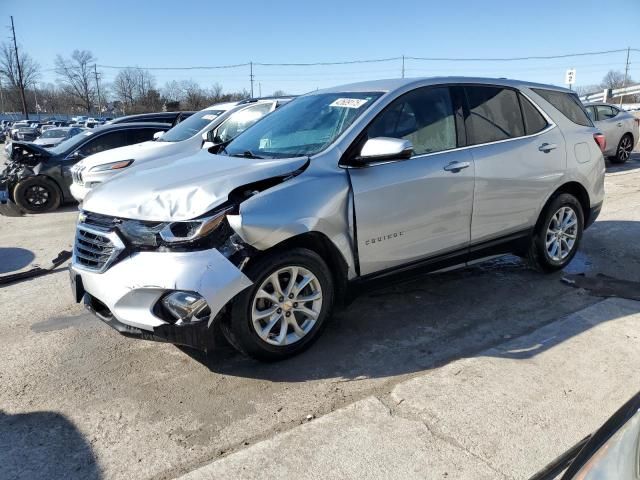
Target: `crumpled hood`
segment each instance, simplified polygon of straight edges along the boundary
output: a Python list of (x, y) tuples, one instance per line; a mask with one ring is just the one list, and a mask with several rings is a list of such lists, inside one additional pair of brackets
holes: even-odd
[(153, 156), (160, 155), (163, 149), (171, 148), (171, 142), (164, 142), (149, 141), (141, 143), (125, 146), (103, 151), (89, 156), (82, 160), (82, 165), (86, 167), (91, 167), (107, 163), (134, 159), (132, 160), (139, 161)]
[(39, 146), (44, 145), (56, 145), (66, 138), (64, 137), (55, 137), (53, 138), (39, 138), (33, 141), (32, 143)]
[(152, 221), (171, 221), (188, 220), (203, 215), (226, 201), (230, 192), (236, 188), (265, 179), (286, 175), (302, 167), (308, 161), (307, 156), (287, 159), (250, 159), (210, 154), (207, 150), (202, 150), (196, 154), (182, 159), (161, 159), (124, 172), (90, 191), (84, 200), (82, 208), (92, 212), (116, 217)]

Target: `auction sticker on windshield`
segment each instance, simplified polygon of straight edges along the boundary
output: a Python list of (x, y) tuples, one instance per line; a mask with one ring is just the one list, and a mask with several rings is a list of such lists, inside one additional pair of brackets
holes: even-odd
[(328, 106), (337, 107), (354, 108), (356, 109), (367, 103), (368, 99), (346, 98), (338, 98)]

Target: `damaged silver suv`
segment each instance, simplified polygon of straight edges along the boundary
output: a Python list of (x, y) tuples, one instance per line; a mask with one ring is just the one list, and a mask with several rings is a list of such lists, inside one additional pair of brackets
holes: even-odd
[(78, 224), (70, 273), (75, 297), (103, 320), (125, 335), (171, 342), (208, 350), (219, 331), (242, 352), (263, 360), (275, 360), (297, 354), (317, 339), (336, 305), (343, 303), (349, 292), (366, 281), (412, 270), (434, 271), (510, 251), (527, 258), (540, 271), (551, 272), (567, 266), (578, 249), (583, 232), (597, 218), (604, 198), (604, 140), (594, 127), (575, 94), (562, 88), (510, 80), (451, 77), (373, 81), (313, 92), (290, 102), (232, 140), (178, 161), (161, 160), (123, 174), (92, 191), (85, 200)]

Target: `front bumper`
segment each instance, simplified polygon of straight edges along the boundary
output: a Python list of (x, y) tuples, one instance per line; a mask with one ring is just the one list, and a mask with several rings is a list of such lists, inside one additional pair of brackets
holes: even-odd
[(9, 197), (9, 193), (7, 187), (0, 182), (0, 215), (6, 216), (13, 217), (23, 216), (23, 212), (16, 204), (11, 201)]
[(78, 202), (82, 202), (91, 189), (83, 185), (73, 182), (70, 186), (70, 191), (72, 195)]
[[(125, 335), (146, 339), (166, 341), (206, 350), (214, 327), (213, 321), (228, 301), (253, 283), (216, 249), (190, 252), (138, 252), (114, 264), (103, 273), (87, 270), (73, 258), (70, 271), (72, 289), (76, 302), (84, 301), (87, 308), (108, 324)], [(165, 294), (177, 290), (195, 292), (205, 298), (211, 311), (208, 321), (180, 324), (174, 324), (158, 315), (156, 305)]]

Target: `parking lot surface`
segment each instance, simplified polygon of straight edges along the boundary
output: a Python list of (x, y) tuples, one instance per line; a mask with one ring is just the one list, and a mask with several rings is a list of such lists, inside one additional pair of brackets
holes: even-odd
[[(598, 221), (586, 232), (580, 252), (566, 270), (549, 276), (533, 272), (517, 257), (504, 257), (457, 271), (432, 275), (364, 293), (333, 319), (324, 334), (309, 351), (293, 359), (273, 364), (259, 364), (224, 346), (209, 356), (170, 345), (126, 339), (72, 302), (66, 269), (60, 268), (48, 275), (0, 287), (0, 432), (0, 478), (172, 478), (316, 418), (374, 395), (388, 395), (400, 383), (427, 375), (438, 377), (453, 360), (478, 357), (479, 353), (531, 332), (602, 300), (602, 288), (577, 288), (570, 276), (582, 273), (605, 284), (604, 275), (631, 284), (640, 278), (640, 158), (638, 153), (626, 166), (608, 168), (605, 207)], [(72, 245), (77, 208), (72, 206), (51, 214), (0, 219), (0, 276), (26, 268), (32, 263), (44, 263)], [(451, 404), (462, 401), (452, 389)], [(596, 383), (594, 389), (607, 387)]]

